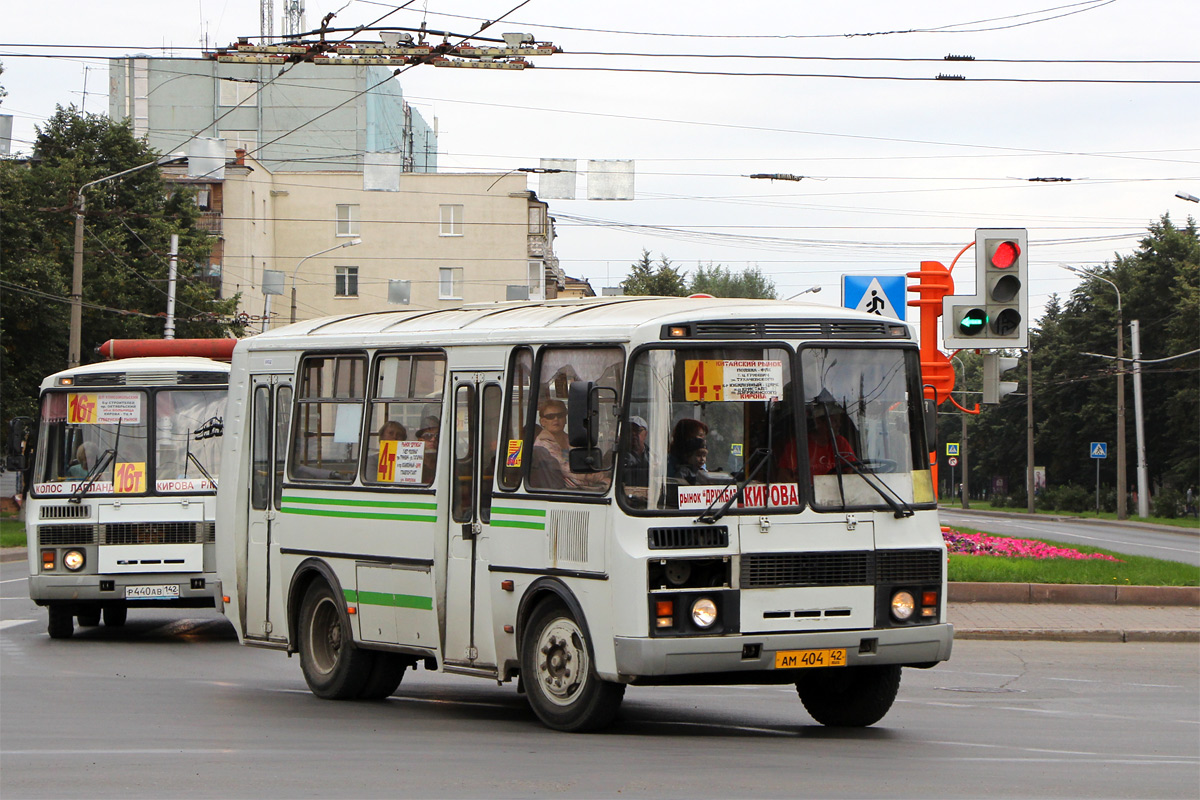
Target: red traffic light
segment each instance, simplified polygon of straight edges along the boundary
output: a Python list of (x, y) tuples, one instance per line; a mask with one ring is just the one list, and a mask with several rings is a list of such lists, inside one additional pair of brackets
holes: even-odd
[(992, 266), (998, 269), (1006, 269), (1014, 265), (1021, 253), (1021, 249), (1018, 243), (1010, 240), (1006, 240), (999, 243), (990, 258)]

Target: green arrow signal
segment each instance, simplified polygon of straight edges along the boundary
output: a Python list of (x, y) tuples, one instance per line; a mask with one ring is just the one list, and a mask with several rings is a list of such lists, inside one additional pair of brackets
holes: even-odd
[(983, 331), (987, 321), (987, 314), (983, 309), (975, 308), (965, 312), (959, 322), (959, 330), (964, 335), (973, 336)]

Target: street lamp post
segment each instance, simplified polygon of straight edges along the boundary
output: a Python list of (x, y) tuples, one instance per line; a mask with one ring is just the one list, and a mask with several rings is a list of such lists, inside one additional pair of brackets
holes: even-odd
[(152, 161), (84, 184), (77, 191), (74, 239), (72, 290), (70, 296), (70, 318), (68, 368), (78, 366), (81, 361), (83, 258), (85, 199), (84, 191), (97, 184), (121, 177), (186, 156), (182, 153), (172, 153)]
[(818, 293), (822, 290), (822, 286), (813, 286), (799, 292), (785, 299), (788, 300), (792, 300), (805, 294), (812, 293)]
[(1117, 518), (1124, 521), (1128, 517), (1126, 493), (1127, 483), (1125, 448), (1126, 436), (1125, 413), (1123, 348), (1123, 319), (1121, 295), (1120, 290), (1114, 282), (1094, 273), (1068, 265), (1060, 265), (1074, 273), (1099, 280), (1111, 286), (1117, 294), (1117, 344), (1116, 348), (1117, 364)]
[(306, 256), (299, 261), (293, 272), (291, 280), (291, 301), (290, 322), (294, 324), (297, 320), (296, 281), (297, 274), (301, 265), (309, 259), (332, 251), (338, 249), (357, 245), (362, 243), (362, 239), (356, 238), (311, 254)]

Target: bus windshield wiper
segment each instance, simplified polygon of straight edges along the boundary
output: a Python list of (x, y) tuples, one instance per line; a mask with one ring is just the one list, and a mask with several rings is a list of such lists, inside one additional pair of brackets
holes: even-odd
[(196, 455), (191, 450), (190, 445), (193, 438), (198, 441), (215, 437), (223, 436), (223, 420), (219, 417), (213, 417), (200, 427), (195, 430), (187, 439), (187, 451), (185, 461), (185, 478), (186, 476), (186, 464), (190, 463), (195, 465), (211, 486), (216, 487), (216, 481), (207, 470)]
[(758, 448), (751, 454), (751, 458), (761, 455), (763, 456), (758, 463), (736, 486), (733, 492), (726, 500), (720, 509), (713, 513), (713, 509), (722, 497), (724, 493), (719, 493), (696, 521), (704, 523), (714, 523), (727, 514), (734, 501), (743, 495), (744, 489), (749, 483), (770, 460), (771, 454), (771, 448)]
[(68, 499), (68, 503), (79, 504), (82, 498), (90, 489), (116, 455), (116, 448), (110, 448), (102, 453), (102, 454), (85, 478), (83, 483), (72, 493)]
[[(896, 518), (914, 516), (915, 510), (885, 483), (880, 484), (868, 477), (868, 473), (862, 470), (857, 463), (841, 451), (837, 450), (835, 445), (835, 456), (839, 465), (843, 465), (862, 478), (892, 509)], [(841, 478), (841, 472), (839, 468), (839, 482)], [(843, 493), (843, 506), (845, 506), (845, 499)]]

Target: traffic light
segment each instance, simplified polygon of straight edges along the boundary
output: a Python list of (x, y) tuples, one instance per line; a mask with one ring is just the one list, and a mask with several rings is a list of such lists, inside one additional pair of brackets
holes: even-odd
[(1018, 381), (1000, 381), (1000, 375), (1018, 366), (1019, 359), (1015, 357), (1003, 356), (996, 353), (984, 353), (983, 358), (983, 390), (982, 403), (987, 404), (994, 404), (999, 403), (1001, 398), (1016, 391), (1018, 387)]
[(976, 261), (975, 294), (947, 296), (943, 301), (943, 339), (947, 349), (971, 348), (978, 349), (1026, 348), (1028, 344), (1028, 276), (1027, 233), (1025, 229), (977, 229), (975, 249)]

